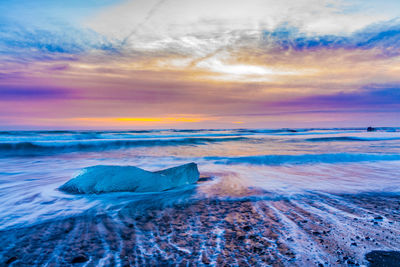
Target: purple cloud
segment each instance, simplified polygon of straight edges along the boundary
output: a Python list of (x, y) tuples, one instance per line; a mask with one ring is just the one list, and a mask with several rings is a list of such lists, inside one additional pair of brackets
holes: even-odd
[(0, 100), (5, 101), (12, 101), (35, 100), (42, 100), (55, 99), (64, 98), (71, 94), (70, 90), (58, 88), (31, 87), (26, 87), (4, 86), (0, 86)]

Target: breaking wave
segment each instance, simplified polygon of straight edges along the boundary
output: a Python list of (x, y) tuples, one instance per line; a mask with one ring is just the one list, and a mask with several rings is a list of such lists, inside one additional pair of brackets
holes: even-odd
[(320, 137), (304, 139), (307, 141), (314, 142), (326, 142), (345, 141), (385, 141), (396, 140), (400, 140), (400, 138), (398, 137), (362, 137), (344, 136), (340, 136), (336, 137)]
[(328, 163), (348, 163), (352, 162), (375, 161), (396, 161), (400, 160), (400, 154), (364, 154), (342, 153), (336, 153), (334, 154), (314, 154), (292, 155), (262, 155), (258, 156), (236, 157), (207, 157), (207, 159), (212, 160), (216, 160), (216, 164), (243, 164), (266, 165), (300, 164)]
[(101, 140), (96, 140), (56, 141), (52, 142), (48, 141), (44, 142), (6, 142), (0, 143), (0, 153), (4, 153), (8, 154), (28, 152), (39, 152), (43, 151), (58, 152), (79, 151), (86, 150), (102, 150), (118, 148), (123, 148), (141, 146), (166, 146), (189, 145), (200, 145), (219, 142), (242, 141), (249, 139), (245, 137), (221, 137), (217, 138), (207, 137), (201, 137), (199, 138), (187, 138), (147, 140), (109, 140), (105, 139)]

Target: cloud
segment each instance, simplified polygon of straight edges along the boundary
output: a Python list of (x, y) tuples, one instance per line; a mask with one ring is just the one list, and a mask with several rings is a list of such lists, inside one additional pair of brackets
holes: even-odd
[[(245, 3), (239, 0), (231, 0), (228, 5), (225, 0), (205, 0), (201, 1), (189, 0), (162, 1), (158, 0), (130, 0), (106, 9), (94, 16), (87, 19), (86, 25), (97, 32), (116, 40), (121, 40), (127, 49), (147, 50), (153, 48), (170, 48), (169, 44), (180, 47), (187, 39), (196, 49), (196, 45), (206, 41), (210, 48), (217, 46), (222, 47), (226, 44), (226, 39), (232, 39), (236, 41), (245, 34), (254, 33), (259, 40), (263, 32), (276, 33), (280, 31), (285, 24), (287, 28), (294, 29), (306, 37), (313, 37), (314, 41), (321, 36), (328, 40), (328, 36), (347, 36), (372, 24), (392, 19), (400, 14), (393, 14), (389, 8), (387, 12), (376, 12), (376, 7), (371, 8), (371, 3), (365, 4), (355, 1), (305, 0), (292, 1), (288, 0), (277, 1), (269, 0), (250, 0)], [(382, 10), (385, 5), (392, 8), (397, 4), (380, 2), (378, 7)], [(294, 36), (288, 36), (289, 40)]]
[(295, 108), (296, 110), (311, 111), (319, 110), (320, 111), (334, 110), (338, 111), (357, 112), (368, 110), (371, 112), (392, 112), (400, 110), (400, 83), (398, 84), (376, 84), (364, 85), (361, 89), (354, 92), (339, 92), (332, 94), (324, 94), (302, 97), (288, 101), (282, 101), (274, 104), (270, 103), (267, 105), (272, 106), (285, 106)]
[(262, 45), (269, 46), (283, 50), (305, 50), (328, 49), (372, 49), (376, 48), (381, 49), (382, 53), (388, 56), (395, 56), (399, 55), (400, 41), (400, 20), (397, 19), (388, 21), (372, 24), (349, 35), (324, 35), (310, 36), (301, 32), (297, 28), (289, 27), (285, 25), (272, 31), (265, 31), (263, 34), (263, 40)]
[[(96, 55), (100, 52), (103, 61), (112, 60), (114, 56), (143, 60), (154, 58), (162, 60), (169, 57), (178, 57), (189, 59), (183, 67), (195, 64), (204, 59), (229, 52), (234, 58), (236, 51), (244, 48), (257, 50), (261, 53), (277, 53), (284, 54), (289, 51), (297, 51), (325, 49), (379, 49), (382, 56), (398, 56), (400, 44), (400, 21), (384, 14), (372, 18), (358, 11), (349, 12), (346, 4), (339, 2), (312, 0), (290, 1), (286, 0), (281, 2), (254, 0), (245, 5), (240, 1), (235, 0), (228, 5), (223, 1), (191, 1), (140, 0), (136, 1), (125, 1), (113, 7), (108, 6), (101, 12), (87, 21), (84, 25), (73, 24), (61, 19), (50, 20), (46, 23), (31, 24), (8, 16), (0, 19), (0, 56), (11, 56), (16, 60), (76, 60), (89, 54)], [(328, 26), (319, 31), (311, 30), (321, 20), (329, 19), (329, 24), (339, 25), (339, 30), (331, 31)]]
[[(133, 29), (137, 29), (137, 25), (141, 25), (141, 29), (135, 33), (136, 37), (143, 35), (151, 36), (155, 34), (172, 37), (189, 35), (195, 32), (199, 33), (220, 31), (251, 30), (273, 30), (278, 26), (286, 23), (308, 33), (325, 34), (334, 34), (354, 31), (374, 22), (390, 19), (394, 15), (383, 12), (377, 13), (372, 10), (358, 8), (350, 9), (353, 5), (351, 1), (311, 0), (300, 0), (296, 1), (286, 0), (277, 1), (269, 0), (250, 0), (245, 3), (239, 0), (233, 0), (228, 3), (223, 0), (205, 0), (201, 1), (191, 0), (177, 0), (159, 4), (158, 0), (129, 0), (110, 8), (105, 9), (87, 20), (87, 25), (99, 32), (123, 39), (131, 34)], [(379, 3), (382, 7), (386, 3)]]
[(104, 37), (89, 29), (80, 29), (67, 24), (61, 23), (54, 25), (50, 28), (42, 28), (30, 27), (26, 25), (22, 25), (12, 22), (8, 22), (0, 21), (0, 56), (11, 56), (15, 59), (20, 61), (41, 60), (75, 60), (80, 55), (95, 51), (116, 52), (112, 44)]
[(121, 45), (124, 46), (127, 41), (128, 41), (130, 37), (136, 34), (138, 30), (144, 26), (164, 3), (167, 1), (165, 0), (158, 0), (151, 8), (147, 13), (143, 20), (139, 22), (131, 32), (122, 40)]
[(0, 97), (1, 101), (28, 101), (47, 100), (65, 98), (71, 95), (71, 90), (67, 89), (57, 88), (31, 87), (23, 86), (25, 87), (8, 86), (0, 85)]

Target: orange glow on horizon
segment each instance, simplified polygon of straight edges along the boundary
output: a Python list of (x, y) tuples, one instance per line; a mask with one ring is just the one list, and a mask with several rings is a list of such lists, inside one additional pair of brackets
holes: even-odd
[(122, 124), (137, 125), (141, 125), (168, 124), (191, 123), (204, 122), (202, 121), (214, 120), (214, 118), (204, 117), (120, 117), (112, 118), (104, 117), (106, 118), (96, 117), (92, 118), (89, 117), (85, 118), (75, 118), (69, 119), (73, 121), (101, 124), (122, 125)]

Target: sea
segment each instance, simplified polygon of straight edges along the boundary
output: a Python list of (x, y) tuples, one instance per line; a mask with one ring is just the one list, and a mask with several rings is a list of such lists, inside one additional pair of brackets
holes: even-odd
[[(400, 128), (385, 127), (369, 131), (365, 128), (250, 129), (150, 130), (120, 131), (0, 131), (0, 230), (15, 229), (87, 213), (114, 215), (126, 205), (136, 203), (135, 208), (145, 210), (156, 203), (162, 207), (179, 203), (188, 203), (202, 199), (225, 199), (236, 201), (256, 195), (271, 199), (288, 198), (318, 194), (400, 193)], [(187, 187), (159, 193), (119, 192), (95, 195), (75, 195), (62, 192), (58, 188), (86, 167), (97, 165), (130, 165), (153, 171), (184, 164), (190, 162), (198, 164), (202, 182)]]

